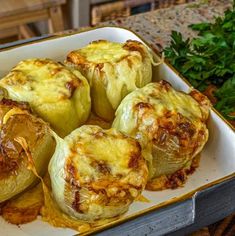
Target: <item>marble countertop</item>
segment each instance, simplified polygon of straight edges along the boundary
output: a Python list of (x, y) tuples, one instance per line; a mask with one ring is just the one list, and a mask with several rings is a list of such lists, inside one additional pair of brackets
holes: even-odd
[[(197, 0), (194, 2), (157, 10), (146, 13), (139, 14), (128, 17), (106, 22), (101, 23), (100, 25), (113, 25), (128, 28), (138, 34), (143, 38), (154, 48), (161, 52), (163, 48), (169, 45), (171, 39), (170, 35), (172, 30), (178, 31), (182, 33), (184, 37), (194, 37), (197, 33), (191, 30), (188, 26), (191, 24), (195, 23), (213, 21), (214, 17), (222, 15), (224, 11), (232, 6), (233, 0)], [(44, 35), (39, 37), (28, 39), (0, 45), (0, 49), (18, 44), (35, 40), (35, 39), (48, 37), (48, 35)], [(77, 32), (85, 29), (83, 28), (79, 29), (73, 29), (60, 32), (54, 34), (59, 35), (68, 33)]]
[(196, 32), (191, 30), (188, 25), (195, 23), (213, 21), (215, 16), (223, 15), (223, 12), (227, 9), (232, 6), (232, 0), (217, 0), (205, 1), (199, 0), (193, 3), (184, 4), (163, 9), (156, 10), (151, 12), (140, 14), (117, 20), (102, 23), (102, 25), (111, 25), (122, 26), (130, 29), (134, 31), (147, 41), (154, 47), (160, 51), (162, 51), (163, 47), (169, 45), (171, 32), (173, 30), (178, 31), (182, 33), (184, 37), (191, 37), (196, 35)]

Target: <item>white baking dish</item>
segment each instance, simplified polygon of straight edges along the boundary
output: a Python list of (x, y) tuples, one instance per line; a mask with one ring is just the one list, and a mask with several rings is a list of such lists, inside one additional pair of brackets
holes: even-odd
[[(128, 212), (119, 220), (108, 225), (108, 227), (145, 213), (149, 211), (156, 210), (163, 206), (187, 199), (192, 199), (196, 192), (226, 180), (235, 176), (235, 131), (212, 109), (208, 126), (209, 126), (210, 135), (209, 140), (201, 155), (200, 165), (194, 174), (190, 176), (184, 187), (174, 190), (167, 190), (156, 192), (144, 191), (143, 195), (151, 201), (149, 203), (141, 202), (136, 202), (132, 204)], [(4, 76), (7, 72), (21, 60), (29, 58), (38, 57), (51, 58), (56, 60), (63, 61), (69, 51), (82, 47), (94, 40), (103, 39), (119, 42), (123, 42), (129, 39), (138, 40), (143, 42), (137, 35), (130, 31), (122, 28), (114, 27), (102, 27), (76, 34), (59, 36), (7, 49), (0, 51), (0, 77)], [(76, 234), (77, 232), (69, 229), (55, 228), (39, 219), (31, 223), (19, 226), (9, 224), (0, 217), (0, 235), (9, 236), (17, 235), (18, 236), (27, 236), (25, 235), (42, 236), (46, 235), (55, 236), (64, 236)], [(187, 92), (190, 90), (190, 86), (179, 76), (177, 72), (165, 63), (154, 69), (154, 80), (164, 79), (170, 82), (174, 88)], [(191, 216), (193, 221), (194, 216), (193, 207)]]

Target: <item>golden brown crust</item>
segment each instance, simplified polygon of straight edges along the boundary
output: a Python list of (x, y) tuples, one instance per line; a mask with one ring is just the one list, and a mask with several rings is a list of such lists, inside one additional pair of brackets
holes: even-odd
[(170, 83), (164, 80), (163, 80), (159, 81), (159, 82), (161, 89), (166, 90), (164, 91), (169, 91), (172, 87)]
[[(141, 182), (141, 185), (132, 183), (125, 183), (125, 177), (120, 175), (115, 176), (112, 172), (112, 167), (106, 161), (100, 160), (92, 160), (90, 164), (95, 170), (99, 177), (97, 180), (94, 180), (84, 183), (81, 178), (76, 168), (73, 164), (73, 157), (70, 157), (67, 162), (66, 169), (67, 176), (66, 177), (66, 181), (67, 183), (65, 193), (65, 195), (68, 190), (74, 192), (74, 200), (72, 206), (77, 212), (82, 213), (86, 213), (89, 207), (88, 203), (85, 201), (81, 201), (80, 194), (81, 187), (87, 189), (90, 193), (90, 195), (96, 195), (96, 200), (91, 201), (94, 203), (101, 204), (105, 206), (110, 206), (123, 204), (124, 205), (130, 203), (130, 199), (134, 200), (133, 191), (137, 190), (141, 191), (144, 187), (143, 182)], [(146, 165), (141, 153), (141, 148), (138, 142), (133, 140), (129, 140), (135, 147), (130, 155), (128, 163), (128, 168), (133, 169), (142, 169), (142, 166)], [(101, 131), (97, 131), (99, 132), (94, 133), (94, 139), (106, 138), (107, 134)], [(124, 180), (120, 180), (121, 177)], [(89, 153), (86, 154), (89, 155)]]
[(127, 40), (125, 44), (124, 43), (123, 48), (129, 51), (137, 51), (142, 55), (140, 56), (144, 57), (146, 56), (146, 52), (144, 48), (143, 44), (138, 41), (134, 40)]
[(208, 103), (209, 105), (210, 103), (207, 97), (198, 91), (194, 89), (194, 90), (191, 91), (190, 94), (198, 103), (202, 106)]
[(43, 205), (43, 194), (41, 184), (37, 185), (37, 186), (22, 194), (16, 198), (12, 199), (5, 204), (2, 208), (2, 217), (7, 221), (13, 224), (23, 224), (31, 222), (36, 219), (40, 212), (40, 210)]
[(20, 102), (14, 101), (10, 99), (9, 99), (4, 98), (0, 100), (0, 103), (1, 109), (5, 109), (4, 108), (8, 110), (9, 110), (14, 107), (17, 107), (23, 110), (31, 111), (29, 104), (26, 102)]
[[(6, 123), (2, 125), (1, 129), (0, 140), (0, 179), (5, 178), (10, 175), (16, 175), (18, 169), (22, 165), (25, 159), (25, 154), (23, 149), (20, 144), (13, 139), (18, 135), (25, 137), (29, 136), (28, 129), (32, 135), (31, 135), (28, 140), (31, 148), (35, 147), (37, 140), (40, 140), (44, 135), (42, 126), (44, 125), (40, 120), (36, 120), (26, 109), (24, 114), (17, 114), (10, 116)], [(17, 107), (16, 105), (12, 106), (10, 103), (10, 108)], [(4, 105), (0, 105), (1, 108)], [(5, 106), (3, 109), (7, 107)]]
[[(86, 67), (89, 68), (89, 64), (96, 64), (96, 69), (100, 71), (102, 71), (102, 69), (104, 65), (104, 63), (95, 63), (88, 60), (87, 59), (87, 58), (80, 53), (79, 54), (79, 50), (75, 50), (77, 51), (71, 51), (67, 56), (67, 62), (73, 63), (74, 64), (78, 66), (81, 66), (84, 70)], [(128, 51), (136, 51), (140, 53), (142, 57), (142, 58), (146, 57), (146, 50), (142, 43), (138, 42), (140, 41), (131, 40), (127, 40), (123, 45), (122, 48)], [(118, 59), (118, 63), (122, 61), (123, 60), (127, 60), (128, 63), (131, 68), (132, 64), (132, 61), (128, 59), (129, 55), (127, 55)], [(109, 41), (103, 40), (99, 40), (89, 43), (92, 44), (96, 44), (108, 42)]]
[[(188, 94), (174, 90), (168, 82), (164, 81), (160, 81), (156, 83), (151, 83), (140, 89), (135, 91), (124, 98), (116, 113), (116, 117), (113, 123), (113, 127), (133, 137), (137, 138), (145, 152), (146, 159), (149, 165), (149, 180), (160, 177), (165, 181), (172, 182), (167, 184), (170, 187), (179, 185), (185, 181), (185, 174), (180, 171), (191, 163), (193, 158), (201, 151), (208, 138), (208, 130), (206, 126), (205, 121), (209, 114), (208, 101), (205, 97), (196, 91), (192, 93), (198, 100), (200, 99), (201, 104)], [(166, 174), (168, 177), (161, 177)], [(172, 174), (172, 179), (168, 176)]]
[(193, 174), (196, 169), (198, 168), (200, 160), (200, 154), (193, 159), (192, 163), (189, 168), (184, 168), (177, 171), (174, 174), (170, 175), (163, 175), (157, 178), (155, 178), (151, 180), (149, 180), (145, 188), (146, 189), (152, 191), (162, 190), (167, 189), (175, 189), (184, 185), (189, 175)]
[(211, 106), (211, 102), (210, 101), (205, 95), (194, 89), (194, 90), (191, 91), (190, 94), (200, 105), (202, 110), (202, 116), (203, 120), (201, 121), (207, 121), (207, 120), (209, 116), (209, 110)]
[[(31, 222), (35, 220), (39, 214), (40, 210), (42, 206), (41, 204), (33, 204), (35, 205), (19, 208), (15, 207), (10, 204), (6, 204), (6, 205), (7, 206), (3, 207), (2, 214), (3, 218), (10, 223), (18, 225), (19, 224), (23, 224)], [(23, 207), (23, 204), (22, 205)]]
[[(72, 214), (75, 218), (91, 221), (97, 219), (101, 219), (113, 217), (122, 214), (127, 210), (129, 206), (145, 187), (148, 176), (148, 170), (140, 145), (136, 140), (121, 133), (114, 129), (104, 130), (98, 126), (86, 125), (74, 131), (63, 140), (57, 140), (63, 148), (62, 150), (58, 148), (53, 156), (49, 166), (49, 171), (52, 181), (52, 189), (57, 202), (63, 211), (70, 215)], [(57, 180), (61, 180), (63, 187), (59, 190)], [(62, 172), (58, 177), (56, 168), (62, 168)], [(61, 166), (57, 166), (57, 161), (62, 159)], [(60, 195), (64, 198), (59, 198)]]
[(124, 43), (116, 43), (103, 40), (98, 40), (100, 41), (92, 42), (83, 48), (70, 52), (67, 56), (66, 64), (70, 67), (74, 67), (80, 71), (88, 80), (91, 88), (92, 109), (97, 115), (108, 121), (112, 121), (114, 117), (114, 113), (124, 96), (138, 88), (142, 87), (146, 84), (151, 81), (152, 73), (152, 58), (146, 47), (141, 42), (130, 40)]
[(90, 100), (90, 88), (86, 79), (79, 71), (47, 58), (33, 58), (19, 62), (16, 67), (11, 70), (0, 82), (0, 86), (6, 90), (8, 94), (8, 98), (18, 101), (24, 101), (29, 103), (33, 111), (44, 120), (50, 123), (52, 128), (61, 136), (63, 137), (70, 133), (73, 130), (85, 122), (89, 115), (91, 103)]
[(81, 81), (77, 80), (73, 79), (75, 80), (72, 80), (66, 83), (65, 86), (69, 91), (70, 93), (69, 97), (70, 99), (73, 95), (76, 89), (81, 85)]
[[(155, 146), (159, 146), (166, 149), (169, 144), (169, 140), (176, 138), (179, 140), (179, 149), (177, 149), (175, 154), (180, 154), (188, 152), (193, 153), (195, 149), (197, 149), (200, 144), (201, 139), (205, 134), (206, 136), (204, 127), (200, 130), (188, 119), (180, 113), (173, 112), (166, 110), (164, 114), (160, 117), (156, 119), (156, 125), (152, 125), (151, 128), (147, 130), (149, 134), (152, 133), (151, 136), (153, 137), (152, 141)], [(134, 109), (139, 115), (138, 120), (146, 120), (151, 112), (155, 108), (149, 103), (140, 102), (135, 105)], [(164, 85), (164, 87), (168, 88), (168, 83)]]
[[(16, 172), (20, 165), (23, 159), (23, 150), (21, 146), (16, 142), (15, 143), (14, 138), (11, 133), (15, 126), (15, 123), (19, 124), (19, 122), (21, 123), (22, 122), (18, 120), (20, 115), (19, 114), (17, 115), (11, 116), (6, 124), (3, 124), (3, 119), (7, 112), (14, 108), (19, 108), (20, 110), (24, 110), (28, 115), (29, 113), (29, 106), (25, 103), (18, 103), (18, 102), (3, 98), (0, 102), (0, 122), (1, 126), (0, 141), (0, 179), (5, 177), (9, 175), (10, 174), (16, 174)], [(26, 122), (30, 120), (26, 118)], [(13, 125), (12, 127), (10, 126)]]
[(76, 65), (80, 65), (88, 63), (87, 62), (86, 58), (75, 51), (70, 52), (67, 56), (67, 61), (72, 63)]
[[(159, 145), (162, 147), (169, 144), (167, 138), (176, 137), (179, 141), (180, 151), (176, 151), (180, 153), (182, 152), (190, 151), (190, 153), (193, 153), (193, 150), (197, 148), (200, 142), (200, 138), (194, 138), (194, 135), (197, 134), (197, 128), (186, 118), (179, 113), (175, 113), (167, 112), (166, 116), (165, 116), (158, 118), (158, 121), (159, 127), (157, 131), (154, 135), (153, 143), (158, 146)], [(203, 136), (205, 130), (201, 130)]]

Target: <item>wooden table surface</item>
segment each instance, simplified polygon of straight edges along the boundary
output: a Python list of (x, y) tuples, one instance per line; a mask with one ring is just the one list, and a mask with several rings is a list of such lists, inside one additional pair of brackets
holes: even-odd
[(0, 18), (3, 17), (7, 16), (12, 15), (23, 13), (27, 11), (41, 10), (42, 9), (49, 8), (49, 7), (63, 4), (67, 1), (65, 0), (0, 0)]

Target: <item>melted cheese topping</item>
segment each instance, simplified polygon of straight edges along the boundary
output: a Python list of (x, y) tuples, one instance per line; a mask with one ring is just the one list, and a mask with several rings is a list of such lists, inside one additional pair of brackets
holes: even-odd
[(76, 218), (90, 221), (96, 219), (101, 219), (108, 218), (120, 215), (127, 211), (130, 204), (141, 192), (146, 184), (148, 172), (146, 164), (141, 152), (141, 149), (137, 141), (122, 134), (114, 129), (104, 130), (97, 126), (86, 125), (81, 127), (73, 132), (63, 140), (56, 136), (57, 146), (55, 153), (51, 160), (49, 167), (49, 171), (52, 182), (52, 187), (55, 198), (61, 209), (68, 214)]
[(124, 49), (122, 44), (114, 42), (104, 41), (100, 40), (102, 41), (97, 41), (89, 44), (85, 47), (77, 51), (81, 56), (85, 57), (87, 61), (95, 63), (104, 63), (106, 62), (113, 63), (117, 62), (124, 57), (128, 56), (129, 54), (128, 50)]
[(28, 111), (23, 110), (17, 107), (15, 107), (11, 109), (4, 115), (2, 122), (3, 125), (7, 123), (8, 119), (12, 117), (11, 116), (19, 114), (28, 114)]
[(84, 233), (91, 230), (95, 230), (94, 229), (114, 221), (118, 219), (118, 217), (113, 217), (115, 218), (97, 220), (89, 223), (86, 221), (73, 218), (61, 211), (60, 207), (58, 205), (54, 200), (51, 190), (51, 189), (43, 180), (42, 184), (43, 186), (44, 204), (42, 208), (41, 207), (41, 212), (42, 220), (47, 222), (52, 225), (56, 227), (70, 228), (76, 230), (80, 233)]
[(95, 163), (93, 167), (91, 162), (103, 163), (103, 168), (109, 168), (112, 176), (121, 175), (126, 175), (132, 169), (128, 165), (132, 154), (136, 153), (136, 145), (126, 138), (123, 137), (119, 134), (114, 131), (110, 131), (107, 135), (107, 132), (97, 128), (98, 127), (87, 128), (83, 127), (78, 130), (78, 132), (74, 132), (64, 140), (73, 146), (73, 150), (77, 153), (71, 157), (78, 174), (81, 182), (86, 182), (99, 179), (101, 174), (102, 176), (101, 169), (97, 168)]
[(208, 113), (208, 107), (206, 103), (206, 108), (202, 107), (195, 99), (185, 93), (174, 90), (169, 83), (162, 81), (158, 83), (151, 83), (142, 88), (135, 91), (124, 98), (116, 112), (116, 118), (111, 126), (139, 140), (144, 150), (145, 157), (149, 164), (149, 179), (164, 175), (168, 175), (172, 174), (188, 165), (189, 167), (194, 156), (200, 152), (208, 139), (208, 131), (205, 122), (205, 113)]
[(29, 60), (22, 61), (15, 67), (12, 70), (9, 74), (0, 81), (0, 85), (7, 89), (10, 93), (11, 97), (16, 100), (26, 101), (32, 103), (36, 106), (40, 105), (44, 103), (51, 103), (58, 102), (58, 100), (63, 100), (70, 97), (70, 91), (66, 85), (67, 83), (78, 79), (70, 70), (64, 67), (64, 66), (49, 59), (27, 59)]
[(50, 123), (55, 130), (59, 135), (64, 136), (69, 133), (80, 125), (85, 122), (88, 117), (90, 110), (90, 92), (88, 83), (84, 77), (77, 71), (67, 68), (61, 64), (48, 59), (27, 59), (29, 60), (22, 61), (15, 67), (12, 70), (7, 76), (0, 80), (0, 85), (7, 90), (10, 98), (16, 101), (21, 101), (28, 102), (33, 110), (46, 121)]
[(0, 202), (5, 201), (20, 193), (30, 186), (35, 182), (35, 177), (26, 167), (26, 163), (24, 159), (25, 155), (20, 146), (15, 142), (15, 138), (19, 136), (24, 137), (28, 142), (34, 160), (37, 168), (40, 173), (45, 173), (45, 166), (47, 166), (54, 151), (54, 142), (53, 138), (50, 134), (49, 126), (42, 120), (32, 115), (25, 105), (6, 99), (0, 101), (1, 113), (1, 126), (0, 145), (1, 149), (0, 172), (0, 185), (2, 186), (0, 194)]
[[(27, 142), (24, 138), (18, 136), (15, 140), (21, 145), (25, 152), (27, 157), (28, 165), (28, 169), (32, 171), (35, 176), (40, 179), (42, 185), (38, 185), (36, 189), (32, 189), (33, 195), (27, 192), (21, 196), (19, 198), (15, 207), (13, 205), (13, 209), (15, 210), (18, 218), (20, 212), (17, 213), (17, 211), (21, 210), (16, 208), (22, 207), (24, 201), (30, 202), (25, 205), (31, 205), (30, 203), (37, 203), (37, 205), (41, 205), (41, 209), (40, 212), (43, 220), (49, 223), (54, 226), (59, 227), (63, 227), (67, 228), (67, 227), (80, 231), (78, 232), (83, 232), (88, 231), (92, 226), (84, 221), (76, 220), (65, 214), (59, 209), (59, 207), (54, 200), (51, 193), (51, 187), (50, 182), (49, 175), (47, 175), (43, 178), (37, 173), (36, 167)], [(99, 225), (99, 222), (92, 225), (95, 226)], [(14, 213), (9, 217), (14, 218)], [(25, 217), (24, 215), (21, 215), (21, 219)]]
[(109, 121), (113, 119), (114, 112), (123, 98), (129, 93), (140, 87), (142, 87), (151, 81), (152, 77), (152, 64), (153, 62), (151, 54), (145, 46), (139, 42), (135, 41), (128, 41), (125, 43), (116, 43), (105, 41), (97, 41), (99, 42), (94, 42), (81, 49), (69, 53), (67, 57), (67, 63), (70, 64), (76, 65), (79, 70), (83, 73), (90, 83), (92, 93), (91, 94), (94, 112), (99, 116)]
[[(47, 173), (43, 179), (40, 178), (42, 184), (38, 184), (37, 186), (30, 190), (24, 193), (17, 198), (10, 200), (4, 208), (3, 213), (3, 217), (8, 221), (13, 224), (20, 224), (30, 222), (36, 219), (39, 213), (38, 208), (41, 208), (40, 213), (42, 220), (47, 222), (52, 225), (56, 227), (61, 227), (70, 228), (79, 231), (79, 233), (88, 232), (106, 224), (114, 221), (120, 217), (105, 219), (95, 221), (91, 223), (81, 220), (75, 219), (66, 214), (62, 212), (58, 205), (54, 200), (52, 195), (49, 174)], [(89, 122), (93, 121), (101, 126), (105, 123), (99, 118), (92, 115), (92, 120), (89, 120)], [(149, 203), (150, 202), (147, 198), (140, 194), (135, 200), (136, 201), (145, 202)], [(30, 168), (36, 176), (39, 176), (34, 167), (30, 166)], [(22, 142), (21, 142), (25, 149), (27, 149)], [(29, 155), (31, 153), (26, 153)], [(24, 213), (27, 212), (27, 215)], [(32, 209), (34, 210), (32, 213)], [(31, 157), (28, 158), (31, 159)]]
[(173, 113), (179, 113), (190, 120), (192, 123), (200, 121), (202, 118), (202, 110), (198, 102), (189, 95), (182, 92), (179, 92), (170, 87), (166, 89), (158, 83), (151, 83), (140, 89), (139, 89), (125, 97), (116, 112), (116, 117), (113, 124), (113, 127), (118, 127), (118, 129), (127, 133), (131, 133), (135, 131), (137, 123), (136, 116), (136, 112), (138, 111), (138, 107), (134, 108), (139, 104), (141, 110), (141, 104), (143, 107), (143, 109), (149, 105), (149, 111), (148, 115), (141, 125), (145, 126), (152, 123), (156, 118), (165, 116), (166, 112), (170, 111)]

